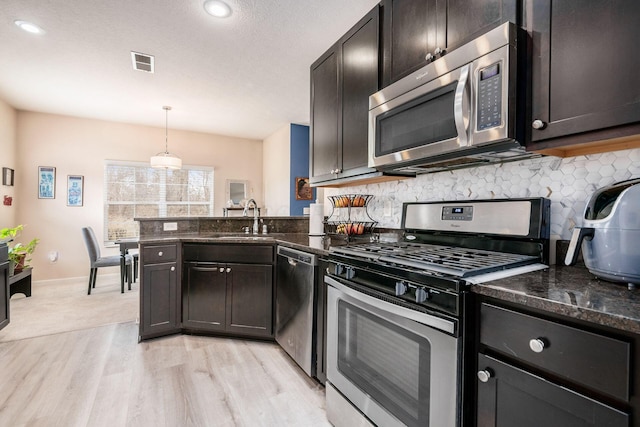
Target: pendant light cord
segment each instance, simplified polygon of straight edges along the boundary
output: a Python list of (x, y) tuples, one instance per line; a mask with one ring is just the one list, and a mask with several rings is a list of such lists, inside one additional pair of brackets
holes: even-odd
[(166, 114), (165, 133), (165, 154), (169, 154), (168, 151), (168, 111), (172, 108), (169, 106), (164, 106), (163, 109), (165, 109)]

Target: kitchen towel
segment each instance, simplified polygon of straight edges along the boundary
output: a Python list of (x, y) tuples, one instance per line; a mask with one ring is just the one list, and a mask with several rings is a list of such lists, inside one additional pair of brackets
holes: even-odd
[(324, 205), (318, 202), (310, 204), (309, 225), (309, 235), (324, 235)]

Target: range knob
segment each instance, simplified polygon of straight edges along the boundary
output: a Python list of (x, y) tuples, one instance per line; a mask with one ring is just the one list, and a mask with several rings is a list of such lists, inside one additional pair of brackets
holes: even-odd
[(407, 291), (407, 286), (405, 282), (401, 281), (397, 281), (395, 285), (395, 295), (398, 296), (404, 295)]
[(344, 269), (345, 269), (344, 265), (340, 264), (336, 264), (334, 270), (335, 275), (340, 275), (344, 273)]
[(355, 274), (355, 269), (351, 267), (347, 267), (346, 269), (345, 278), (348, 279), (352, 279), (355, 277), (356, 273)]
[(415, 292), (415, 299), (417, 303), (422, 303), (426, 301), (429, 297), (429, 292), (424, 288), (417, 288)]

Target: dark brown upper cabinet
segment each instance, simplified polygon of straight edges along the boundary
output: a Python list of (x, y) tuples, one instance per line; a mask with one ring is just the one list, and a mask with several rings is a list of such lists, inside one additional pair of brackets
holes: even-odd
[(311, 120), (310, 183), (315, 185), (338, 180), (344, 180), (376, 172), (367, 166), (368, 160), (368, 97), (379, 89), (379, 8), (375, 7), (311, 66)]
[(640, 52), (638, 45), (640, 38), (640, 1), (628, 1), (592, 0), (587, 3), (577, 0), (526, 0), (524, 11), (525, 26), (532, 39), (532, 66), (530, 130), (532, 142), (527, 149), (536, 150), (569, 146), (582, 143), (640, 134)]
[(383, 18), (382, 44), (383, 48), (383, 68), (382, 79), (383, 87), (392, 83), (426, 65), (433, 60), (470, 41), (505, 22), (511, 21), (519, 25), (518, 0), (382, 0)]

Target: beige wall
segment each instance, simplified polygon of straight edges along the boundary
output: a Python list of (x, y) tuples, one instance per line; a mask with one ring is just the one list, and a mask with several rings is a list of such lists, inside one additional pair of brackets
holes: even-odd
[(289, 184), (290, 168), (291, 125), (287, 124), (263, 141), (263, 163), (264, 195), (266, 214), (272, 216), (289, 216), (290, 212)]
[[(104, 160), (124, 160), (148, 162), (151, 156), (164, 149), (164, 127), (158, 128), (56, 115), (19, 111), (17, 115), (16, 192), (15, 196), (17, 215), (14, 222), (26, 224), (22, 241), (36, 236), (42, 240), (33, 258), (34, 280), (88, 276), (88, 260), (80, 230), (82, 226), (91, 225), (101, 240), (103, 232), (103, 182)], [(213, 166), (215, 171), (214, 215), (221, 215), (225, 202), (225, 181), (232, 178), (249, 180), (249, 196), (255, 198), (259, 205), (263, 204), (262, 178), (263, 174), (262, 141), (169, 129), (169, 151), (179, 156), (186, 165)], [(37, 199), (37, 170), (38, 166), (56, 166), (56, 199)], [(85, 175), (84, 207), (66, 207), (66, 178), (70, 175)], [(49, 261), (48, 256), (51, 251), (59, 252), (59, 259), (54, 263)], [(116, 248), (104, 248), (103, 255), (116, 254)]]
[[(7, 167), (16, 170), (16, 121), (17, 113), (12, 107), (0, 100), (0, 172), (2, 172), (2, 167)], [(6, 206), (0, 203), (0, 228), (10, 227), (14, 226), (18, 201), (15, 197), (16, 186), (8, 186), (0, 185), (2, 191), (0, 194), (0, 201), (3, 201), (5, 196), (13, 197), (13, 202), (12, 206)], [(0, 177), (0, 184), (2, 182)]]

